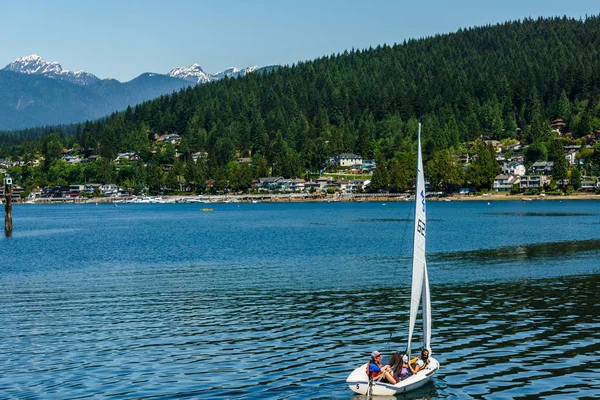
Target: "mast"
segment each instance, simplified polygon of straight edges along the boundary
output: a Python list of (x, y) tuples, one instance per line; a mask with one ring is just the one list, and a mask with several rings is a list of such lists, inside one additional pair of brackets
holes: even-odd
[(410, 357), (413, 332), (422, 295), (424, 305), (423, 314), (425, 347), (429, 345), (430, 331), (430, 313), (429, 298), (428, 279), (426, 274), (425, 253), (426, 222), (425, 193), (425, 187), (422, 156), (421, 153), (421, 125), (419, 122), (418, 132), (417, 171), (417, 176), (415, 190), (415, 206), (413, 258), (410, 312), (408, 339), (406, 353)]

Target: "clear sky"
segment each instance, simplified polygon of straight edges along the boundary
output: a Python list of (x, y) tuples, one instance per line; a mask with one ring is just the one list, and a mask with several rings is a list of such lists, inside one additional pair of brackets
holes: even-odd
[(229, 0), (225, 1), (183, 0), (162, 1), (148, 0), (0, 0), (0, 68), (22, 56), (37, 54), (46, 60), (59, 62), (65, 70), (87, 70), (101, 78), (114, 78), (125, 82), (144, 72), (166, 73), (175, 67), (198, 63), (208, 73), (217, 72), (231, 66), (241, 68), (252, 65), (290, 64), (356, 48), (398, 43), (410, 38), (416, 38), (455, 31), (459, 28), (479, 26), (529, 17), (565, 15), (576, 18), (600, 14), (600, 0), (411, 0), (293, 0)]

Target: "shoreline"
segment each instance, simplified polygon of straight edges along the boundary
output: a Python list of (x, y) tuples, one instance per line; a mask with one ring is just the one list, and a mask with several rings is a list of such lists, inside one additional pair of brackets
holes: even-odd
[[(153, 204), (174, 204), (179, 203), (188, 204), (192, 203), (205, 204), (234, 203), (265, 203), (300, 202), (304, 203), (323, 202), (401, 202), (414, 201), (413, 197), (405, 193), (401, 194), (379, 194), (368, 193), (366, 194), (320, 195), (278, 194), (252, 195), (216, 195), (212, 196), (190, 195), (164, 196), (150, 197), (148, 201), (139, 201), (137, 197), (125, 198), (104, 197), (94, 198), (38, 199), (34, 201), (13, 201), (13, 205), (30, 204), (103, 204), (110, 203), (141, 204), (148, 203)], [(485, 194), (477, 196), (469, 195), (451, 195), (444, 197), (431, 196), (427, 198), (427, 202), (504, 201), (525, 201), (600, 200), (600, 194), (586, 193), (566, 195), (528, 195)]]

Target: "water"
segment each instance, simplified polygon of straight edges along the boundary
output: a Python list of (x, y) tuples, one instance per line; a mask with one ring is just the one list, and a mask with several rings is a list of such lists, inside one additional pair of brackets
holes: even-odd
[[(14, 206), (14, 237), (0, 239), (0, 398), (201, 398), (356, 399), (343, 381), (376, 348), (387, 354), (404, 346), (407, 327), (412, 233), (412, 203), (343, 203), (293, 204), (216, 204), (212, 213), (200, 212), (200, 205), (58, 205)], [(442, 368), (429, 385), (403, 398), (598, 398), (600, 394), (600, 326), (598, 308), (600, 261), (600, 203), (591, 201), (549, 202), (445, 202), (428, 204), (428, 253), (433, 315), (433, 351)]]

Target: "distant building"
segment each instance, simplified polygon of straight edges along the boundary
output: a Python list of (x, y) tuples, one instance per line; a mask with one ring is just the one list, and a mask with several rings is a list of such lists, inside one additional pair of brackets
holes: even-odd
[(532, 165), (530, 169), (530, 173), (534, 175), (551, 175), (552, 173), (554, 162), (552, 161), (548, 161), (550, 162), (536, 162)]
[(362, 157), (352, 153), (341, 153), (331, 159), (331, 163), (337, 166), (343, 167), (362, 166)]
[(549, 177), (545, 175), (525, 175), (520, 178), (520, 185), (521, 189), (533, 189), (542, 188), (546, 185), (550, 183)]
[(500, 174), (495, 177), (493, 185), (493, 190), (500, 192), (510, 192), (514, 184), (520, 184), (520, 176), (516, 175), (508, 175)]
[(515, 175), (522, 176), (526, 174), (526, 170), (525, 165), (521, 162), (513, 160), (507, 163), (505, 162), (502, 166), (502, 173), (506, 175)]

